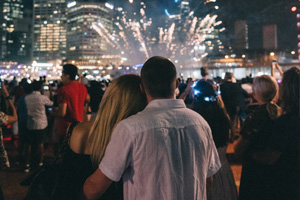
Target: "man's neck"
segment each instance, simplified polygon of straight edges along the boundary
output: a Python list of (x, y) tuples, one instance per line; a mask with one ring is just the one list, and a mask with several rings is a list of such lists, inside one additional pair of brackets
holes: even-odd
[(152, 101), (154, 100), (163, 99), (176, 99), (175, 93), (174, 96), (166, 98), (158, 97), (151, 97), (150, 95), (146, 95), (148, 104)]
[(67, 85), (73, 81), (69, 79), (67, 80), (63, 83), (63, 85)]

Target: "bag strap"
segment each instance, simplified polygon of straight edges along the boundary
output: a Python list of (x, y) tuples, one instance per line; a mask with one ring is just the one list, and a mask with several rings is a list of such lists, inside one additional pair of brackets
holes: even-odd
[(76, 121), (74, 122), (70, 125), (67, 133), (66, 136), (67, 143), (69, 144), (69, 141), (73, 131), (74, 127), (80, 123), (79, 121)]
[(63, 157), (69, 144), (69, 141), (72, 134), (73, 130), (76, 125), (80, 123), (79, 121), (76, 121), (74, 122), (69, 126), (68, 131), (65, 138), (64, 139), (61, 145), (58, 153), (55, 157), (55, 162), (56, 162), (61, 154)]

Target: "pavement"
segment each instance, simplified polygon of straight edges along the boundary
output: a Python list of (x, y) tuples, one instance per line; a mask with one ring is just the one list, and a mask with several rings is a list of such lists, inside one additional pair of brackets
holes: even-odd
[[(32, 172), (27, 172), (29, 173), (24, 172), (24, 166), (17, 163), (18, 159), (18, 140), (11, 137), (11, 133), (4, 136), (4, 144), (8, 154), (10, 162), (11, 167), (4, 169), (0, 169), (0, 186), (2, 187), (2, 191), (4, 198), (2, 199), (0, 194), (0, 200), (22, 200), (26, 195), (29, 186), (22, 186), (19, 184), (32, 174)], [(241, 170), (241, 166), (240, 162), (236, 160), (233, 154), (233, 145), (229, 143), (227, 151), (228, 158), (231, 166), (237, 187), (239, 189), (240, 182)], [(50, 154), (52, 154), (52, 150), (46, 146), (44, 155), (44, 163), (50, 160), (54, 157)], [(1, 195), (1, 190), (0, 193)]]

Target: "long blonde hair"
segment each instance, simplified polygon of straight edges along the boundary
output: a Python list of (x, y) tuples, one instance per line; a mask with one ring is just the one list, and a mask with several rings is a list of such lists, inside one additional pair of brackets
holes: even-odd
[(281, 115), (281, 109), (276, 103), (278, 99), (279, 88), (278, 84), (274, 78), (270, 76), (266, 75), (261, 75), (263, 76), (259, 76), (254, 79), (252, 89), (253, 87), (253, 91), (259, 99), (267, 104), (267, 110), (271, 119), (275, 119)]
[(107, 146), (110, 140), (113, 130), (118, 123), (122, 120), (144, 109), (147, 103), (145, 94), (140, 91), (140, 87), (141, 81), (140, 77), (136, 75), (124, 75), (112, 81), (105, 93), (99, 107), (98, 113), (94, 123), (90, 130), (88, 139), (90, 146), (91, 159), (94, 166), (98, 166), (102, 159), (104, 155)]

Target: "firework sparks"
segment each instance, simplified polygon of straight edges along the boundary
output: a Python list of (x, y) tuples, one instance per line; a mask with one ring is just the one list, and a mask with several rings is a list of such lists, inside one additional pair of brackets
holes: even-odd
[(154, 55), (160, 55), (172, 59), (189, 59), (193, 58), (195, 61), (195, 57), (202, 58), (208, 55), (206, 49), (212, 49), (205, 46), (211, 46), (211, 42), (207, 42), (207, 38), (215, 38), (214, 34), (218, 34), (218, 30), (214, 28), (223, 22), (217, 21), (217, 15), (209, 15), (209, 14), (202, 18), (195, 17), (193, 11), (188, 14), (187, 16), (163, 21), (161, 25), (157, 26), (152, 24), (152, 19), (147, 17), (145, 9), (145, 4), (141, 4), (142, 8), (139, 9), (140, 12), (134, 13), (134, 17), (128, 17), (127, 12), (121, 8), (117, 8), (118, 17), (116, 17), (115, 28), (114, 32), (110, 33), (100, 24), (92, 26), (98, 34), (105, 39), (115, 53), (122, 52), (129, 58), (128, 60), (134, 63), (141, 63), (146, 59)]

